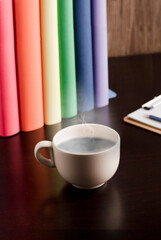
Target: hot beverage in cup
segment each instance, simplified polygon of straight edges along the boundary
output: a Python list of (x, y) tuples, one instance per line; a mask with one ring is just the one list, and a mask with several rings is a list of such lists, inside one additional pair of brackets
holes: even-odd
[(76, 138), (70, 139), (59, 144), (58, 147), (58, 148), (71, 153), (85, 153), (83, 154), (90, 153), (94, 153), (106, 150), (109, 148), (110, 148), (116, 143), (112, 141), (107, 139), (99, 138), (89, 137), (85, 137), (83, 138)]

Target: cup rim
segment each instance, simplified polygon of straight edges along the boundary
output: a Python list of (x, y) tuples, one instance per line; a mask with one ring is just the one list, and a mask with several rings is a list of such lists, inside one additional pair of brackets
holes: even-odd
[(78, 126), (82, 125), (82, 122), (81, 124), (77, 124), (71, 125), (67, 127), (63, 128), (56, 133), (53, 137), (52, 142), (56, 149), (64, 153), (71, 155), (79, 156), (96, 155), (100, 154), (113, 150), (114, 147), (115, 149), (120, 142), (120, 136), (118, 132), (112, 128), (108, 126), (102, 124), (90, 123), (85, 123), (85, 125), (96, 126), (104, 127), (104, 128), (108, 129), (114, 133), (117, 137), (117, 140), (111, 147), (104, 150), (99, 151), (95, 152), (81, 153), (78, 152), (78, 153), (67, 151), (60, 148), (55, 144), (55, 139), (57, 136), (59, 134), (66, 131), (66, 129), (72, 128)]

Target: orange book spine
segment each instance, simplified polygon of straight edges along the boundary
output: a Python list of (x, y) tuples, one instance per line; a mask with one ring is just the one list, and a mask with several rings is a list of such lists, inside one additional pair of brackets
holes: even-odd
[(14, 0), (15, 21), (16, 39), (17, 66), (18, 74), (19, 97), (20, 105), (20, 113), (21, 131), (31, 131), (39, 128), (44, 125), (43, 112), (43, 106), (42, 83), (41, 58), (40, 37), (40, 29), (39, 4), (39, 0), (29, 0), (25, 1), (19, 0)]

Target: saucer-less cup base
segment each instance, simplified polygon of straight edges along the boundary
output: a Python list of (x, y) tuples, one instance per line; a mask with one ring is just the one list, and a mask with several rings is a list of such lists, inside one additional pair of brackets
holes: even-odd
[[(87, 189), (92, 189), (97, 188), (101, 186), (111, 178), (115, 173), (117, 169), (119, 164), (120, 154), (120, 138), (118, 133), (113, 129), (103, 125), (95, 124), (78, 124), (65, 128), (61, 130), (53, 137), (53, 141), (42, 141), (36, 144), (34, 151), (36, 159), (41, 163), (49, 167), (56, 167), (61, 176), (68, 182), (74, 186), (78, 188)], [(110, 140), (115, 143), (111, 147), (99, 152), (91, 153), (74, 153), (68, 152), (59, 148), (59, 144), (65, 141), (75, 138), (81, 138), (87, 137), (102, 138)], [(40, 154), (40, 149), (48, 147), (50, 154), (50, 159), (45, 158), (44, 156)]]
[(105, 183), (104, 183), (91, 187), (83, 187), (72, 184), (74, 187), (81, 189), (95, 189), (103, 186)]

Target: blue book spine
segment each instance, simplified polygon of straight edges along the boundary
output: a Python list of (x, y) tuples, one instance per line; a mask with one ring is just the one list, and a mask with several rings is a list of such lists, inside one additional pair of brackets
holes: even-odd
[(78, 112), (86, 112), (92, 110), (94, 107), (94, 87), (93, 64), (93, 60), (92, 39), (92, 35), (91, 12), (91, 0), (74, 0), (74, 17), (75, 39), (75, 43), (76, 65), (76, 70), (77, 84)]

